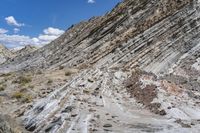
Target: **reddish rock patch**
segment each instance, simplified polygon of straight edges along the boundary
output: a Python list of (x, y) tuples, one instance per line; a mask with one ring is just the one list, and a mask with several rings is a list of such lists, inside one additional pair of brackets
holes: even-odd
[(155, 75), (152, 75), (149, 73), (144, 72), (140, 70), (136, 70), (131, 74), (133, 75), (129, 78), (127, 80), (125, 83), (127, 90), (130, 94), (132, 98), (133, 96), (138, 102), (143, 104), (144, 105), (152, 112), (156, 114), (165, 115), (166, 115), (166, 113), (165, 111), (160, 109), (161, 105), (160, 103), (152, 103), (152, 102), (157, 96), (157, 86), (153, 84), (145, 85), (145, 87), (140, 87), (144, 84), (140, 81), (141, 77), (146, 77), (148, 79), (152, 79), (149, 76), (155, 77)]
[(137, 70), (133, 72), (131, 77), (127, 80), (125, 84), (127, 88), (127, 90), (131, 95), (131, 97), (135, 97), (137, 101), (147, 106), (153, 101), (153, 99), (157, 97), (157, 93), (156, 88), (157, 88), (156, 86), (152, 84), (153, 85), (147, 85), (144, 87), (143, 88), (141, 87), (143, 83), (140, 80), (140, 79), (144, 73), (140, 70)]
[(171, 83), (165, 80), (164, 80), (162, 81), (161, 82), (161, 86), (169, 93), (176, 95), (180, 95), (183, 91), (179, 86), (174, 83)]

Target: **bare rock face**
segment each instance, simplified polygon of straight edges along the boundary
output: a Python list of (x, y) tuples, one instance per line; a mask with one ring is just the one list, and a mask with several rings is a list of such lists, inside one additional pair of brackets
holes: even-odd
[(199, 6), (198, 1), (190, 0), (158, 0), (141, 0), (128, 0), (118, 5), (109, 13), (101, 17), (92, 18), (87, 22), (82, 22), (68, 29), (62, 36), (43, 48), (27, 56), (17, 58), (14, 62), (10, 62), (2, 66), (1, 65), (1, 70), (13, 71), (23, 69), (33, 68), (36, 66), (42, 68), (53, 68), (57, 66), (62, 65), (69, 67), (75, 67), (84, 68), (90, 66), (96, 66), (118, 67), (133, 68), (137, 66), (148, 71), (156, 72), (157, 73), (165, 71), (182, 56), (199, 43)]
[(29, 45), (28, 45), (21, 49), (17, 50), (11, 50), (5, 47), (4, 45), (0, 44), (0, 64), (2, 64), (8, 61), (13, 61), (14, 58), (19, 57), (26, 56), (24, 55), (29, 56), (27, 55), (37, 50), (37, 48), (33, 46)]
[(34, 46), (28, 45), (25, 46), (25, 47), (21, 49), (16, 51), (15, 54), (17, 56), (21, 56), (21, 57), (29, 54), (37, 50), (38, 48)]
[(21, 130), (23, 129), (19, 127), (14, 119), (9, 116), (5, 115), (0, 115), (0, 133), (26, 133), (28, 132)]
[(0, 64), (4, 63), (6, 61), (10, 58), (13, 58), (14, 57), (14, 53), (13, 53), (3, 45), (1, 43), (0, 46)]
[[(200, 3), (196, 0), (125, 0), (119, 4), (110, 12), (101, 17), (96, 17), (92, 18), (86, 22), (82, 22), (69, 28), (61, 37), (40, 49), (27, 55), (21, 56), (0, 65), (0, 71), (5, 73), (24, 70), (43, 69), (50, 71), (57, 69), (70, 68), (78, 69), (77, 74), (71, 76), (62, 87), (57, 87), (47, 96), (41, 99), (35, 99), (34, 104), (19, 116), (26, 130), (37, 133), (42, 133), (46, 132), (55, 133), (71, 132), (69, 133), (86, 132), (149, 132), (200, 132), (200, 101), (199, 103), (200, 95), (200, 54)], [(69, 73), (64, 74), (69, 76)]]

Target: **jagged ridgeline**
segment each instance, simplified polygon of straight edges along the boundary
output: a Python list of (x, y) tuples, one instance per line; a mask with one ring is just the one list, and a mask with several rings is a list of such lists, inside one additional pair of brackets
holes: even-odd
[(192, 0), (126, 0), (116, 6), (112, 11), (101, 17), (95, 17), (86, 22), (82, 22), (73, 26), (69, 29), (59, 38), (44, 47), (29, 55), (15, 59), (1, 66), (1, 71), (14, 71), (22, 69), (43, 68), (53, 68), (61, 65), (69, 67), (87, 68), (93, 66), (102, 67), (116, 67), (133, 68), (138, 66), (148, 71), (159, 72), (166, 70), (169, 66), (171, 64), (177, 61), (180, 57), (182, 55), (197, 45), (199, 38), (199, 6), (198, 1)]
[[(6, 93), (0, 93), (4, 97), (4, 101), (1, 107), (17, 119), (23, 126), (28, 131), (36, 133), (82, 133), (95, 132), (100, 133), (109, 132), (120, 133), (124, 132), (130, 133), (139, 132), (143, 133), (150, 132), (200, 132), (200, 60), (200, 0), (124, 0), (116, 6), (113, 10), (102, 16), (98, 17), (94, 17), (87, 21), (72, 26), (62, 35), (57, 39), (41, 48), (31, 53), (27, 53), (12, 59), (0, 65), (1, 78), (5, 81), (1, 84), (0, 89)], [(30, 89), (23, 88), (15, 93), (11, 98), (7, 97), (9, 90), (17, 90), (18, 87), (25, 87)], [(9, 127), (9, 124), (2, 118), (3, 127)], [(41, 71), (32, 71), (35, 69)]]

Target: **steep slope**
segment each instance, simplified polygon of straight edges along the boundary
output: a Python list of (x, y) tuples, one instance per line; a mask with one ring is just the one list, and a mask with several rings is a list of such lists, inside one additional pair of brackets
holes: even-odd
[[(59, 65), (64, 65), (68, 67), (85, 67), (94, 65), (99, 66), (120, 67), (124, 66), (130, 68), (137, 66), (149, 71), (163, 71), (168, 65), (166, 64), (175, 62), (182, 55), (196, 45), (197, 45), (199, 37), (199, 30), (198, 7), (195, 1), (190, 0), (178, 1), (173, 0), (153, 1), (144, 0), (142, 1), (125, 1), (119, 5), (111, 12), (102, 17), (93, 18), (87, 22), (83, 22), (67, 30), (65, 34), (50, 44), (30, 55), (22, 58), (16, 59), (17, 60), (1, 67), (1, 70), (7, 70), (12, 71), (23, 68), (28, 68), (36, 66), (43, 68), (55, 67)], [(18, 66), (13, 69), (12, 66)]]
[[(79, 69), (79, 72), (73, 75), (66, 73), (69, 78), (62, 87), (55, 86), (52, 92), (42, 99), (35, 99), (33, 105), (26, 104), (18, 107), (12, 114), (21, 120), (26, 130), (37, 133), (42, 132), (61, 133), (66, 132), (71, 133), (84, 132), (116, 132), (114, 133), (129, 132), (200, 132), (200, 101), (200, 67), (199, 63), (200, 43), (200, 2), (196, 0), (125, 0), (116, 6), (112, 11), (101, 17), (95, 17), (86, 22), (82, 22), (69, 28), (62, 36), (44, 47), (22, 57), (18, 57), (0, 66), (0, 72), (12, 72), (24, 70), (34, 70), (43, 69), (50, 72), (62, 67)], [(15, 112), (23, 112), (18, 115)]]
[(13, 58), (14, 57), (14, 53), (13, 53), (3, 45), (1, 43), (0, 46), (0, 64), (4, 63), (6, 61), (10, 58)]
[(21, 56), (21, 57), (31, 53), (37, 50), (38, 48), (34, 46), (30, 45), (26, 45), (25, 47), (19, 50), (15, 51), (15, 55), (17, 56)]
[(33, 46), (29, 45), (28, 45), (23, 48), (18, 50), (14, 50), (6, 48), (4, 45), (0, 44), (0, 64), (2, 64), (6, 62), (6, 61), (10, 62), (8, 61), (13, 61), (13, 59), (17, 57), (21, 57), (29, 54), (37, 50), (37, 48)]

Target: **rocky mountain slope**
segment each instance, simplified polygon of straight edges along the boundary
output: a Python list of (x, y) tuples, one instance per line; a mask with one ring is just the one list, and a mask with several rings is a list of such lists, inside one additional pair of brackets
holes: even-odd
[[(82, 22), (71, 27), (58, 39), (32, 53), (22, 56), (16, 58), (0, 65), (1, 79), (4, 83), (5, 90), (1, 93), (2, 97), (1, 111), (9, 110), (9, 114), (13, 116), (20, 122), (27, 131), (38, 133), (39, 132), (61, 133), (65, 132), (69, 133), (106, 132), (125, 133), (140, 132), (192, 132), (196, 133), (200, 132), (200, 63), (200, 2), (197, 0), (125, 0), (104, 16), (92, 18), (86, 22)], [(24, 94), (34, 95), (33, 101), (24, 102), (24, 96), (22, 96), (22, 90), (14, 90), (21, 93), (21, 97), (12, 97), (12, 92), (9, 90), (10, 86), (13, 88), (24, 86), (27, 90)], [(53, 73), (58, 71), (64, 73), (66, 77), (58, 76), (56, 80), (52, 79), (47, 82), (45, 78), (42, 79), (43, 83), (36, 80), (44, 77), (52, 76), (49, 72)], [(14, 81), (19, 77), (24, 76), (27, 72), (32, 79), (25, 82)], [(41, 97), (39, 91), (49, 92)], [(38, 74), (38, 70), (44, 70), (43, 75)], [(30, 85), (38, 84), (33, 90)], [(55, 84), (47, 86), (51, 81)], [(9, 85), (14, 82), (15, 85)]]
[(16, 57), (17, 56), (21, 56), (21, 57), (31, 53), (37, 50), (38, 48), (34, 46), (30, 45), (27, 45), (25, 46), (21, 49), (14, 51)]
[(14, 56), (14, 54), (8, 49), (4, 46), (5, 45), (0, 44), (0, 64), (6, 61), (10, 58), (13, 58)]
[(6, 48), (3, 44), (0, 44), (0, 64), (4, 64), (3, 63), (8, 61), (9, 60), (13, 61), (13, 59), (17, 57), (21, 57), (29, 54), (37, 50), (38, 49), (34, 46), (28, 45), (20, 49), (14, 49), (16, 50)]

